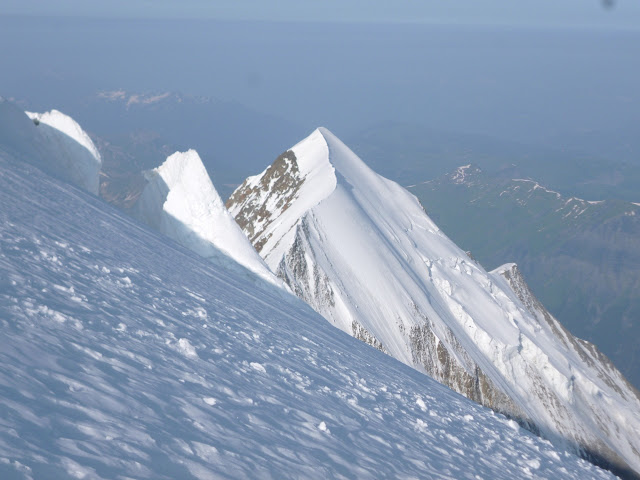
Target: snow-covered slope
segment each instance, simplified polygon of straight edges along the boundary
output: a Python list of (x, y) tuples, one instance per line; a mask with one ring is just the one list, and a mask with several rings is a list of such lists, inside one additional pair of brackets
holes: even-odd
[(227, 210), (214, 187), (206, 170), (196, 150), (190, 150), (186, 152), (177, 152), (168, 157), (162, 165), (155, 169), (145, 172), (147, 184), (131, 212), (135, 217), (199, 255), (216, 262), (227, 262), (231, 258), (263, 278), (277, 285), (283, 285), (270, 271)]
[(94, 194), (98, 194), (101, 157), (90, 138), (73, 119), (55, 110), (43, 114), (25, 113), (14, 104), (0, 97), (0, 152), (33, 164), (58, 177)]
[(428, 217), (415, 197), (398, 185), (377, 175), (328, 130), (321, 128), (277, 159), (263, 174), (247, 179), (226, 204), (272, 270), (298, 295), (333, 324), (411, 366), (426, 373), (473, 400), (516, 418), (559, 444), (568, 444), (592, 458), (624, 471), (630, 468), (640, 473), (640, 398), (621, 375), (591, 346), (571, 348), (567, 345), (584, 345), (556, 327), (558, 322), (540, 321), (539, 313), (532, 313), (500, 276), (490, 275), (448, 239)]
[(236, 264), (215, 265), (147, 230), (99, 200), (43, 175), (38, 170), (0, 155), (0, 468), (1, 479), (82, 479), (341, 478), (529, 478), (604, 479), (612, 476), (517, 427), (515, 423), (478, 406), (402, 364), (337, 331), (303, 303), (265, 281), (247, 285), (246, 271)]

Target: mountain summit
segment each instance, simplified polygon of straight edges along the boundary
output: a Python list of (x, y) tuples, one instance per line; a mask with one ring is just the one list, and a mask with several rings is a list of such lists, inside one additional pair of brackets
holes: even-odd
[(594, 346), (572, 337), (532, 296), (513, 265), (489, 274), (451, 241), (433, 223), (415, 197), (400, 186), (374, 173), (344, 143), (323, 127), (281, 155), (261, 174), (247, 179), (230, 197), (227, 206), (272, 271), (285, 281), (296, 294), (337, 327), (429, 375), (476, 402), (506, 414), (554, 441), (570, 447), (593, 460), (621, 473), (640, 472), (640, 399), (637, 392)]

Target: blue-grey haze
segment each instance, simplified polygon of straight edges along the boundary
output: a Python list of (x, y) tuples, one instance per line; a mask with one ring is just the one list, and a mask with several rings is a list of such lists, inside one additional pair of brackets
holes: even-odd
[[(562, 144), (564, 138), (579, 144), (583, 138), (601, 138), (606, 151), (606, 142), (638, 142), (637, 127), (640, 123), (640, 32), (625, 30), (578, 29), (412, 24), (320, 23), (262, 22), (164, 19), (159, 20), (0, 16), (1, 95), (27, 100), (33, 108), (59, 108), (73, 113), (75, 106), (99, 90), (172, 91), (236, 101), (250, 108), (294, 122), (307, 130), (323, 124), (343, 136), (386, 121), (403, 121), (454, 132), (478, 133), (513, 141)], [(631, 147), (630, 160), (637, 159), (637, 150)]]
[(114, 0), (107, 2), (100, 2), (81, 0), (4, 0), (0, 9), (0, 14), (82, 16), (129, 18), (204, 18), (222, 20), (232, 20), (314, 22), (341, 21), (346, 22), (371, 22), (384, 23), (395, 22), (525, 26), (548, 26), (575, 27), (594, 26), (603, 28), (640, 28), (640, 4), (634, 0), (503, 0), (455, 0), (451, 1), (431, 0), (397, 0), (393, 2), (382, 0), (281, 0), (277, 2), (266, 2), (262, 0), (188, 0), (177, 2), (170, 0)]

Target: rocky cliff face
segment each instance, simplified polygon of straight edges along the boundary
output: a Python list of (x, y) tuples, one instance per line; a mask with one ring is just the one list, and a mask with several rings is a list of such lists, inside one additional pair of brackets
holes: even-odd
[(448, 239), (429, 218), (415, 198), (399, 186), (375, 174), (360, 159), (326, 129), (320, 129), (281, 156), (263, 174), (247, 179), (226, 204), (271, 269), (298, 295), (335, 326), (427, 374), (476, 402), (508, 415), (537, 432), (623, 474), (640, 471), (640, 399), (626, 381), (594, 347), (570, 336), (530, 293), (514, 266), (489, 274)]
[[(234, 205), (238, 211), (236, 221), (247, 235), (249, 239), (259, 253), (269, 237), (262, 234), (272, 222), (278, 218), (278, 212), (285, 212), (296, 197), (302, 183), (295, 155), (292, 151), (286, 151), (277, 158), (267, 169), (255, 184), (245, 182), (245, 188), (236, 190), (227, 202), (227, 206)], [(264, 198), (264, 202), (260, 204), (256, 197), (265, 192), (269, 192), (269, 196)], [(266, 202), (274, 199), (278, 199), (274, 202)], [(240, 204), (245, 207), (237, 208)]]

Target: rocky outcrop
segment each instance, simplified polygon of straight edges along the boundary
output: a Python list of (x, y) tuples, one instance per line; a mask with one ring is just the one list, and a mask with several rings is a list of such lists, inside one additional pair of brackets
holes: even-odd
[[(235, 219), (259, 253), (270, 236), (261, 235), (271, 223), (279, 217), (273, 211), (282, 213), (287, 210), (299, 191), (302, 181), (295, 155), (290, 149), (280, 155), (267, 169), (255, 183), (248, 181), (235, 191), (226, 203), (227, 208), (235, 208)], [(261, 197), (265, 200), (257, 205), (255, 199), (265, 192), (269, 192), (269, 196)]]

